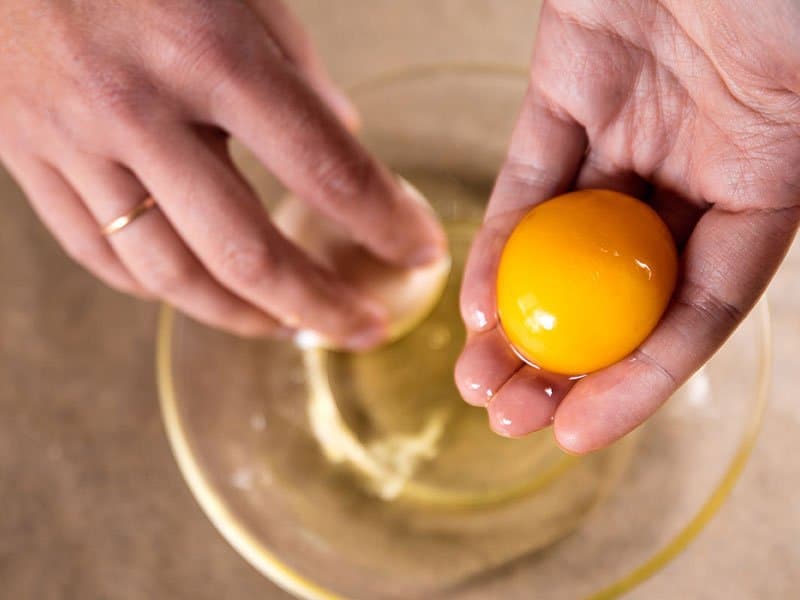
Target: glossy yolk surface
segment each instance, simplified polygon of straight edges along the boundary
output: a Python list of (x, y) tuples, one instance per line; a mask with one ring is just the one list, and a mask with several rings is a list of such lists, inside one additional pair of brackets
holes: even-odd
[(562, 195), (534, 207), (515, 228), (504, 248), (498, 270), (497, 293), (499, 319), (510, 342), (524, 359), (548, 371), (571, 375), (585, 374), (610, 365), (632, 352), (656, 326), (671, 297), (677, 277), (677, 257), (673, 238), (663, 221), (649, 206), (627, 195), (605, 190), (585, 190)]

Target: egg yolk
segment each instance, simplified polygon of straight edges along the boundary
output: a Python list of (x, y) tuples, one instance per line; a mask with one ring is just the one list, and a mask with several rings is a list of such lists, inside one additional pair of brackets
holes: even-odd
[(677, 254), (673, 239), (667, 227), (654, 210), (644, 203), (624, 194), (605, 190), (582, 190), (556, 197), (534, 207), (514, 229), (502, 252), (497, 279), (497, 304), (499, 319), (509, 342), (526, 361), (548, 371), (569, 375), (581, 375), (606, 367), (625, 357), (641, 344), (657, 324), (671, 297), (677, 278)]

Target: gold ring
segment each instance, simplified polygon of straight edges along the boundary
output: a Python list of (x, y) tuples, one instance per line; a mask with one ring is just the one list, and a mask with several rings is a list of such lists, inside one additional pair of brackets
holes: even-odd
[(104, 236), (108, 237), (121, 230), (148, 211), (156, 206), (156, 201), (151, 195), (127, 213), (114, 219), (102, 227), (101, 231)]

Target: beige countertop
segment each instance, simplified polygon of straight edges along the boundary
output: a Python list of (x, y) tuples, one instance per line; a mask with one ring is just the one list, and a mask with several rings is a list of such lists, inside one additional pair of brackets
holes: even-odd
[[(153, 372), (156, 307), (108, 291), (69, 261), (42, 228), (7, 175), (0, 171), (0, 307), (0, 578), (3, 597), (47, 599), (240, 599), (288, 597), (250, 568), (218, 535), (192, 498), (173, 462), (160, 418)], [(800, 585), (800, 466), (796, 442), (800, 437), (800, 241), (796, 243), (769, 291), (775, 329), (775, 373), (771, 401), (761, 438), (739, 484), (717, 517), (683, 555), (631, 594), (635, 599), (687, 598), (740, 600), (795, 597)], [(477, 0), (338, 2), (294, 1), (313, 31), (336, 76), (347, 83), (404, 64), (464, 59), (525, 64), (534, 31), (536, 3)], [(429, 42), (408, 44), (409, 36)], [(441, 22), (457, 23), (443, 32)]]

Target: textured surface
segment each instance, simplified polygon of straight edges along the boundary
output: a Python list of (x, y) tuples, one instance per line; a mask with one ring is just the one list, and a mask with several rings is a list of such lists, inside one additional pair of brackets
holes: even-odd
[[(69, 262), (40, 226), (7, 176), (0, 174), (0, 344), (0, 578), (3, 598), (70, 599), (275, 599), (287, 597), (249, 568), (213, 530), (188, 492), (171, 457), (160, 420), (153, 374), (154, 307), (109, 292)], [(774, 315), (776, 362), (771, 405), (758, 447), (731, 499), (689, 550), (630, 596), (637, 599), (685, 598), (742, 600), (793, 597), (800, 586), (800, 505), (795, 498), (800, 487), (800, 465), (795, 448), (800, 426), (800, 247), (797, 242), (770, 291)], [(312, 28), (336, 76), (348, 82), (410, 63), (468, 59), (525, 65), (534, 30), (535, 3), (479, 0), (323, 2), (307, 0), (294, 2)]]

